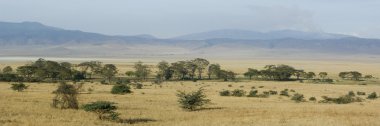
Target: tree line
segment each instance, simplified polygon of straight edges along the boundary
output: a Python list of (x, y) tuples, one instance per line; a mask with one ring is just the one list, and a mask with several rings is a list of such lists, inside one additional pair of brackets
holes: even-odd
[[(68, 62), (57, 62), (40, 58), (33, 62), (22, 66), (18, 66), (15, 70), (9, 66), (4, 67), (0, 75), (0, 81), (29, 82), (54, 82), (64, 80), (80, 81), (86, 79), (101, 79), (106, 83), (111, 83), (115, 78), (118, 72), (118, 68), (113, 64), (104, 64), (98, 61), (88, 61), (77, 64), (72, 64)], [(200, 58), (196, 58), (191, 60), (178, 61), (171, 63), (166, 61), (162, 61), (155, 65), (147, 65), (140, 61), (135, 63), (133, 67), (134, 70), (125, 72), (124, 75), (129, 79), (134, 79), (140, 81), (145, 81), (154, 79), (154, 81), (158, 83), (163, 81), (176, 80), (190, 80), (194, 81), (199, 80), (218, 80), (231, 81), (236, 80), (237, 73), (229, 70), (222, 69), (221, 65), (217, 64), (218, 63), (212, 64), (206, 59)], [(309, 80), (314, 79), (317, 75), (323, 82), (328, 80), (328, 72), (321, 72), (317, 74), (313, 72), (307, 72), (303, 70), (300, 70), (288, 65), (266, 65), (263, 69), (259, 70), (258, 69), (250, 68), (243, 74), (246, 78), (260, 80), (288, 81), (291, 80), (302, 80), (306, 79)], [(356, 71), (352, 71), (348, 72), (342, 72), (338, 74), (342, 79), (359, 80), (363, 78), (374, 78), (370, 75), (366, 75), (363, 77), (361, 73)], [(156, 69), (157, 69), (154, 74), (152, 69)]]

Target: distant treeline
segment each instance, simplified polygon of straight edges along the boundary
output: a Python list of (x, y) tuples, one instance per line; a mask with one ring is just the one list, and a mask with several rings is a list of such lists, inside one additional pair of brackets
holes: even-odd
[[(126, 76), (117, 76), (118, 72), (116, 65), (112, 64), (104, 64), (98, 61), (89, 61), (76, 64), (72, 64), (68, 62), (57, 62), (40, 58), (37, 61), (18, 67), (14, 70), (9, 66), (4, 67), (0, 73), (0, 81), (15, 82), (46, 82), (69, 81), (76, 81), (92, 79), (101, 79), (103, 83), (111, 83), (121, 78), (141, 81), (154, 80), (154, 82), (159, 83), (163, 81), (176, 80), (189, 80), (193, 81), (200, 80), (212, 80), (235, 81), (238, 74), (232, 71), (222, 69), (221, 65), (217, 64), (211, 64), (208, 60), (200, 58), (192, 59), (194, 60), (179, 61), (172, 63), (164, 61), (159, 62), (156, 66), (149, 66), (140, 61), (135, 63), (133, 67), (135, 71), (128, 71), (123, 74)], [(297, 80), (314, 80), (317, 75), (313, 72), (305, 72), (304, 70), (300, 70), (288, 65), (267, 65), (261, 70), (250, 68), (243, 75), (249, 79), (282, 81)], [(343, 79), (359, 80), (363, 78), (361, 73), (354, 71), (342, 72), (338, 75)], [(328, 82), (333, 81), (326, 76), (328, 76), (328, 72), (320, 72), (318, 75), (320, 81), (324, 81)], [(158, 71), (152, 72), (153, 67), (156, 67)], [(366, 78), (372, 78), (371, 74), (363, 77)]]

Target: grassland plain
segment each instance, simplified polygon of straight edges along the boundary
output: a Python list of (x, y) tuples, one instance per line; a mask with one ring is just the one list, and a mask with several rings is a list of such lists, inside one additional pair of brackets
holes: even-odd
[[(112, 101), (118, 103), (118, 111), (123, 119), (137, 120), (134, 125), (170, 126), (168, 125), (195, 126), (195, 125), (204, 126), (256, 125), (279, 126), (289, 125), (296, 126), (380, 126), (380, 100), (366, 100), (362, 102), (341, 105), (335, 104), (326, 104), (314, 102), (308, 102), (296, 103), (287, 97), (276, 95), (265, 98), (231, 97), (225, 97), (219, 96), (219, 91), (226, 90), (242, 89), (246, 91), (250, 91), (252, 86), (258, 87), (265, 86), (262, 88), (258, 88), (259, 92), (271, 90), (279, 91), (285, 89), (293, 89), (298, 93), (304, 94), (306, 99), (310, 97), (315, 96), (317, 100), (321, 100), (321, 96), (329, 96), (334, 97), (346, 94), (349, 91), (363, 91), (367, 93), (374, 92), (380, 93), (380, 86), (377, 79), (374, 79), (372, 84), (364, 85), (359, 85), (355, 82), (347, 81), (340, 82), (339, 84), (317, 84), (293, 82), (253, 81), (229, 82), (209, 81), (187, 82), (164, 82), (161, 86), (153, 85), (149, 82), (144, 82), (144, 89), (133, 89), (133, 94), (121, 95), (116, 95), (110, 94), (111, 85), (102, 85), (97, 82), (92, 83), (88, 82), (84, 84), (83, 90), (79, 96), (79, 100), (80, 104), (101, 100)], [(5, 82), (0, 82), (0, 125), (9, 126), (28, 125), (32, 126), (51, 125), (57, 126), (96, 125), (128, 125), (98, 120), (95, 114), (86, 112), (82, 110), (65, 110), (55, 109), (50, 107), (51, 101), (54, 96), (52, 93), (56, 88), (58, 84), (48, 83), (25, 83), (31, 86), (24, 92), (16, 92), (10, 89), (10, 84)], [(339, 72), (344, 71), (356, 70), (366, 74), (371, 74), (378, 78), (380, 74), (380, 64), (373, 62), (349, 61), (298, 61), (276, 60), (246, 60), (242, 61), (212, 60), (212, 62), (219, 63), (225, 68), (241, 73), (245, 71), (247, 67), (255, 67), (259, 68), (267, 64), (287, 64), (310, 71), (318, 72), (325, 71), (330, 73), (330, 77), (335, 78)], [(195, 90), (204, 86), (207, 96), (213, 102), (201, 111), (189, 112), (180, 109), (175, 95), (178, 90), (187, 91)], [(120, 69), (119, 73), (132, 69), (133, 61), (125, 60), (116, 62), (104, 61), (106, 63), (115, 63)], [(15, 66), (24, 64), (26, 62), (2, 62), (1, 67), (8, 65)], [(152, 65), (161, 60), (141, 60)], [(89, 87), (95, 90), (91, 93), (87, 92)], [(146, 122), (143, 120), (155, 120)]]

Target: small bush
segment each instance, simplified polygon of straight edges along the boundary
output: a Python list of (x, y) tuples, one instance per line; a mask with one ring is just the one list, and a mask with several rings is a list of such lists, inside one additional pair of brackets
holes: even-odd
[(352, 91), (349, 91), (348, 94), (349, 96), (354, 97), (355, 95), (356, 94)]
[(263, 94), (268, 95), (270, 95), (270, 92), (268, 91), (263, 91)]
[(264, 88), (264, 86), (259, 86), (259, 88)]
[(193, 111), (194, 111), (200, 108), (206, 104), (207, 104), (211, 101), (210, 100), (205, 98), (207, 97), (204, 93), (202, 88), (201, 88), (196, 91), (188, 93), (180, 91), (177, 94), (179, 104), (180, 102), (180, 107), (186, 110)]
[(271, 90), (269, 91), (270, 95), (277, 95), (279, 93), (276, 91)]
[(244, 88), (244, 86), (239, 86), (240, 88)]
[(227, 90), (225, 90), (220, 92), (219, 91), (220, 96), (230, 96), (231, 94), (231, 92)]
[(361, 92), (359, 91), (358, 90), (357, 95), (366, 95), (366, 93), (365, 92)]
[(74, 85), (68, 84), (64, 83), (66, 82), (61, 82), (57, 89), (53, 93), (57, 95), (53, 98), (53, 102), (52, 105), (54, 108), (69, 109), (78, 109), (78, 102), (77, 98), (78, 92)]
[(229, 83), (228, 87), (232, 87), (231, 83), (230, 85)]
[(375, 99), (379, 97), (377, 95), (376, 92), (372, 92), (374, 93), (369, 94), (367, 98), (368, 99)]
[(94, 102), (87, 104), (83, 105), (82, 108), (86, 111), (91, 112), (95, 112), (100, 120), (111, 120), (116, 121), (114, 120), (119, 120), (119, 116), (120, 114), (115, 112), (115, 111), (117, 108), (117, 107), (113, 105), (116, 103), (105, 101), (96, 101), (98, 102)]
[(101, 80), (100, 83), (103, 84), (109, 84), (105, 81), (107, 80)]
[(316, 98), (315, 97), (311, 97), (310, 96), (309, 101), (316, 101)]
[(268, 98), (269, 96), (269, 94), (260, 94), (256, 96), (259, 98)]
[(257, 97), (257, 95), (258, 91), (256, 90), (251, 90), (247, 96), (248, 97)]
[(333, 98), (325, 96), (322, 96), (322, 97), (324, 100), (319, 101), (322, 103), (331, 103), (342, 104), (346, 104), (354, 102), (362, 102), (363, 100), (363, 99), (359, 97), (355, 97), (351, 95), (347, 94), (348, 95), (341, 96), (337, 98)]
[(290, 92), (295, 92), (295, 90), (291, 89)]
[(20, 92), (28, 88), (28, 86), (27, 86), (23, 83), (19, 82), (21, 83), (18, 83), (12, 84), (11, 89), (16, 91)]
[(304, 98), (303, 94), (302, 94), (297, 93), (293, 95), (291, 99), (292, 100), (297, 102), (301, 102), (305, 101)]
[(236, 89), (232, 91), (232, 96), (241, 97), (245, 95), (247, 93), (243, 90), (239, 89)]
[(144, 84), (138, 83), (136, 85), (136, 89), (142, 89), (143, 85)]
[(122, 84), (116, 84), (118, 85), (114, 85), (111, 91), (112, 94), (124, 94), (131, 93), (130, 87), (128, 85)]
[(280, 92), (280, 95), (289, 97), (289, 94), (287, 90), (284, 90)]
[(251, 89), (256, 89), (256, 87), (254, 86), (252, 86)]

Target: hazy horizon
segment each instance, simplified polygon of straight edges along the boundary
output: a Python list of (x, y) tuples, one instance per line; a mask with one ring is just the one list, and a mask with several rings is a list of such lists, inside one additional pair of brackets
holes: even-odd
[(210, 0), (176, 1), (162, 0), (151, 1), (143, 0), (121, 0), (107, 1), (71, 0), (63, 1), (41, 0), (32, 1), (22, 0), (15, 1), (1, 0), (0, 10), (0, 21), (13, 22), (33, 21), (42, 23), (46, 25), (68, 29), (100, 33), (110, 35), (125, 35), (150, 34), (160, 38), (167, 38), (192, 33), (202, 32), (223, 29), (238, 29), (263, 32), (288, 29), (292, 30), (307, 31), (318, 31), (351, 35), (368, 38), (380, 38), (380, 25), (378, 25), (380, 18), (375, 12), (380, 11), (380, 1), (372, 0), (357, 1), (353, 0), (336, 0), (332, 1), (324, 0), (315, 1), (307, 0), (291, 0), (277, 1), (271, 0), (265, 1), (253, 0), (249, 1), (243, 0), (230, 1)]

